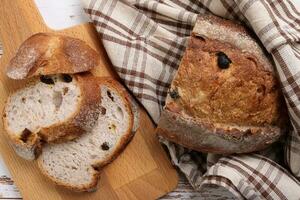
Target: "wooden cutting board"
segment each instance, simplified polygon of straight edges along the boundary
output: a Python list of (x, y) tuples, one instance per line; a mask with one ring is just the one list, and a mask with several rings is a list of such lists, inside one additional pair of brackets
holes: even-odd
[[(176, 187), (178, 180), (176, 170), (172, 167), (166, 154), (158, 141), (154, 131), (155, 127), (145, 111), (141, 109), (141, 117), (140, 128), (131, 142), (124, 151), (114, 162), (103, 169), (100, 181), (100, 186), (97, 192), (80, 194), (71, 192), (54, 185), (45, 178), (39, 171), (35, 162), (26, 161), (19, 158), (8, 144), (5, 138), (4, 134), (0, 134), (0, 152), (4, 159), (11, 173), (16, 184), (19, 188), (24, 199), (36, 200), (71, 200), (82, 199), (86, 200), (113, 199), (155, 199), (171, 191)], [(7, 95), (20, 85), (24, 84), (24, 81), (13, 81), (8, 79), (5, 75), (4, 68), (15, 53), (22, 42), (31, 35), (38, 32), (55, 32), (47, 27), (44, 23), (35, 5), (32, 0), (1, 0), (0, 7), (0, 39), (3, 44), (4, 50), (4, 55), (0, 60), (0, 68), (1, 72), (0, 77), (0, 109), (2, 112)], [(112, 69), (111, 65), (97, 35), (96, 31), (91, 24), (83, 24), (66, 30), (58, 31), (58, 33), (82, 39), (99, 52), (102, 58), (100, 67), (93, 72), (95, 74), (99, 76), (116, 76)], [(4, 132), (1, 120), (0, 132)]]

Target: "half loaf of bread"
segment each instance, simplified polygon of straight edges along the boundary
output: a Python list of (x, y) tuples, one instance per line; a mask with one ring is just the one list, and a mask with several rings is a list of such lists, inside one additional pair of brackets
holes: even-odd
[(54, 142), (59, 142), (73, 139), (86, 132), (91, 130), (97, 119), (99, 110), (100, 98), (100, 93), (94, 92), (99, 90), (99, 86), (94, 83), (95, 77), (88, 73), (83, 74), (70, 75), (62, 74), (47, 76), (41, 76), (40, 79), (35, 79), (26, 86), (18, 90), (9, 96), (4, 109), (3, 118), (4, 127), (17, 154), (26, 159), (31, 160), (35, 158), (41, 148), (41, 142), (49, 143)]
[[(138, 118), (138, 112), (135, 106), (132, 108), (131, 100), (125, 89), (117, 82), (111, 79), (98, 78), (95, 84), (99, 85), (100, 89), (93, 91), (101, 96), (101, 110), (96, 124), (91, 131), (72, 141), (58, 144), (47, 144), (43, 150), (38, 160), (39, 167), (45, 176), (46, 176), (59, 185), (66, 187), (75, 191), (91, 191), (95, 189), (99, 180), (100, 170), (103, 166), (109, 163), (116, 158), (130, 140), (137, 128)], [(133, 114), (137, 115), (134, 118)]]
[(244, 27), (232, 21), (222, 19), (212, 15), (201, 15), (198, 19), (177, 73), (171, 85), (164, 109), (158, 125), (157, 133), (174, 142), (195, 150), (222, 154), (251, 152), (262, 149), (279, 139), (287, 130), (288, 121), (284, 102), (280, 90), (280, 86), (275, 75), (271, 61), (266, 57), (259, 44), (249, 34)]

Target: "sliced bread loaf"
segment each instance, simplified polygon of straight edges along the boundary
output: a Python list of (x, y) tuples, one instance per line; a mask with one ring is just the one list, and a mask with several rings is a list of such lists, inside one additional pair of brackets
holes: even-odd
[[(134, 132), (133, 127), (137, 128), (138, 118), (133, 116), (129, 95), (121, 85), (111, 79), (98, 78), (98, 81), (94, 83), (100, 85), (100, 89), (93, 92), (101, 94), (101, 110), (96, 124), (91, 131), (72, 141), (58, 144), (50, 144), (46, 145), (38, 160), (39, 167), (43, 174), (59, 185), (66, 187), (75, 191), (91, 191), (95, 189), (97, 185), (100, 173), (100, 169), (105, 165), (109, 163), (116, 158), (132, 137)], [(135, 113), (138, 113), (135, 106)]]
[(212, 15), (201, 15), (198, 19), (177, 73), (172, 83), (158, 126), (157, 133), (176, 143), (195, 150), (216, 153), (244, 153), (259, 150), (266, 147), (278, 139), (286, 132), (288, 125), (286, 109), (280, 90), (280, 86), (273, 71), (272, 63), (264, 53), (259, 44), (246, 30), (243, 26), (228, 20), (222, 19)]
[(95, 77), (88, 73), (83, 74), (69, 75), (64, 74), (49, 76), (41, 76), (40, 79), (35, 79), (26, 86), (18, 90), (10, 95), (4, 108), (3, 121), (4, 127), (17, 154), (26, 159), (30, 160), (34, 159), (41, 148), (41, 142), (54, 142), (70, 140), (90, 130), (97, 119), (99, 110), (100, 94), (93, 91), (99, 90), (99, 86), (93, 82)]
[(15, 57), (11, 59), (6, 71), (7, 76), (13, 79), (22, 79), (34, 76), (60, 74), (58, 73), (72, 74), (91, 70), (93, 68), (99, 65), (100, 58), (99, 54), (82, 40), (66, 36), (49, 33), (38, 33), (25, 40), (17, 52)]

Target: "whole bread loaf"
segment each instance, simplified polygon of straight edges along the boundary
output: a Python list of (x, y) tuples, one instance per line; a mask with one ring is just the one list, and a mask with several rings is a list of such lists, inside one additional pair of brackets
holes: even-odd
[(242, 153), (255, 151), (266, 147), (277, 140), (286, 132), (288, 123), (285, 105), (280, 90), (280, 86), (276, 78), (271, 61), (266, 57), (260, 46), (244, 27), (234, 22), (210, 15), (202, 15), (198, 19), (177, 73), (171, 85), (158, 126), (157, 133), (174, 142), (195, 150), (216, 153)]

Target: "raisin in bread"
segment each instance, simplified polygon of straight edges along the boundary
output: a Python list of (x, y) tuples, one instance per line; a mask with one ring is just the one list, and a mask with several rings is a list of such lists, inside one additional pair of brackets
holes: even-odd
[(21, 45), (14, 58), (12, 58), (6, 70), (7, 76), (13, 79), (22, 79), (34, 76), (43, 75), (49, 75), (62, 73), (71, 74), (88, 71), (99, 65), (100, 58), (99, 54), (83, 41), (75, 38), (49, 33), (38, 33), (29, 38)]
[(47, 144), (43, 150), (38, 160), (39, 167), (43, 174), (59, 185), (66, 187), (75, 191), (91, 191), (96, 188), (99, 178), (101, 168), (116, 158), (125, 147), (132, 137), (137, 128), (138, 120), (138, 110), (135, 104), (131, 102), (129, 96), (124, 88), (117, 82), (111, 79), (98, 78), (98, 81), (94, 83), (100, 85), (100, 89), (94, 92), (101, 94), (101, 110), (96, 124), (91, 131), (72, 141), (58, 144)]
[(244, 153), (262, 149), (279, 139), (282, 134), (286, 132), (288, 125), (285, 105), (280, 91), (280, 87), (273, 70), (272, 64), (266, 56), (258, 43), (248, 33), (244, 27), (231, 21), (223, 19), (210, 15), (199, 16), (176, 76), (172, 82), (158, 126), (157, 133), (174, 142), (195, 150), (216, 153)]
[(99, 110), (100, 94), (93, 92), (99, 89), (94, 83), (95, 77), (88, 73), (83, 74), (69, 75), (64, 74), (49, 76), (41, 76), (40, 79), (35, 79), (26, 86), (16, 91), (8, 97), (4, 110), (3, 119), (4, 127), (11, 143), (18, 155), (26, 159), (31, 160), (35, 158), (41, 149), (41, 142), (47, 142), (45, 143), (71, 140), (88, 131), (90, 131), (97, 119)]

